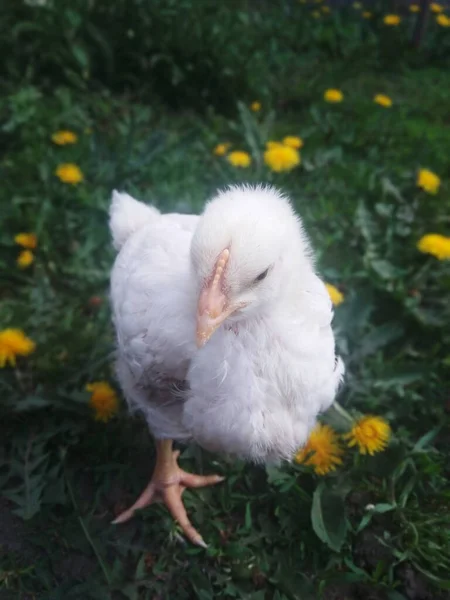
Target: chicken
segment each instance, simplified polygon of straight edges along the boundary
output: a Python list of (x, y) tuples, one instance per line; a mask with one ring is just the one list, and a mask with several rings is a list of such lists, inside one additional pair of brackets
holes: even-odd
[(165, 214), (122, 193), (114, 192), (110, 212), (110, 227), (117, 256), (111, 275), (111, 300), (117, 340), (117, 375), (130, 408), (143, 414), (156, 441), (157, 461), (151, 481), (134, 505), (116, 518), (115, 523), (125, 522), (140, 508), (162, 499), (189, 539), (197, 545), (206, 545), (190, 522), (180, 497), (185, 488), (216, 484), (223, 479), (217, 475), (199, 476), (181, 471), (171, 441), (194, 442), (209, 450), (232, 455), (258, 464), (289, 460), (306, 442), (319, 414), (332, 404), (344, 372), (343, 362), (336, 355), (331, 323), (333, 315), (332, 304), (324, 284), (315, 273), (311, 247), (301, 223), (287, 198), (272, 187), (233, 186), (217, 194), (206, 206), (202, 216)]

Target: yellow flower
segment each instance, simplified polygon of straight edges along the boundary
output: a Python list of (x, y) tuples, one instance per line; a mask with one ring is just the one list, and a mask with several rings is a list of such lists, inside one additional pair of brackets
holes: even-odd
[(19, 233), (13, 238), (16, 243), (24, 248), (31, 249), (35, 249), (37, 245), (37, 238), (36, 234), (32, 233)]
[(289, 171), (299, 165), (301, 161), (299, 152), (294, 148), (283, 144), (279, 144), (266, 150), (264, 154), (264, 160), (266, 165), (272, 170), (276, 172)]
[(75, 185), (79, 183), (84, 180), (83, 173), (77, 165), (69, 163), (59, 165), (55, 172), (55, 174), (62, 182)]
[[(300, 149), (304, 144), (303, 140), (299, 137), (295, 136), (287, 136), (283, 138), (282, 143), (286, 146), (288, 146), (295, 149)], [(268, 144), (270, 143), (269, 141)]]
[(269, 141), (267, 142), (266, 143), (266, 149), (272, 149), (278, 147), (282, 147), (284, 144), (282, 142), (276, 141)]
[(432, 3), (431, 2), (430, 7), (431, 12), (436, 13), (442, 13), (444, 10), (443, 6), (437, 3)]
[(321, 10), (324, 14), (328, 14), (332, 11), (331, 10), (329, 6), (323, 6), (322, 5)]
[(250, 107), (253, 112), (258, 112), (261, 110), (262, 106), (260, 102), (256, 101), (254, 101), (250, 106)]
[(221, 143), (217, 145), (216, 146), (213, 151), (214, 155), (219, 156), (224, 156), (227, 152), (231, 145), (230, 143)]
[(250, 155), (246, 152), (242, 151), (233, 151), (228, 155), (227, 159), (230, 164), (236, 167), (247, 168), (251, 163), (251, 159)]
[(325, 91), (324, 96), (325, 101), (329, 102), (330, 103), (337, 103), (342, 102), (344, 97), (342, 92), (340, 90), (336, 89), (329, 89)]
[(89, 403), (95, 412), (95, 420), (104, 422), (105, 423), (113, 417), (118, 411), (119, 405), (116, 393), (108, 383), (104, 381), (94, 382), (86, 386), (86, 390), (91, 393), (91, 397)]
[(383, 450), (387, 447), (391, 433), (390, 426), (382, 417), (367, 415), (355, 421), (351, 431), (343, 436), (347, 441), (349, 447), (358, 446), (358, 449), (361, 454), (368, 454), (372, 455)]
[(366, 19), (369, 19), (373, 17), (372, 12), (368, 11), (363, 11), (362, 13), (362, 17)]
[(362, 4), (359, 2), (354, 2), (353, 4), (353, 8), (356, 10), (360, 10), (362, 8)]
[(393, 14), (389, 14), (384, 17), (383, 21), (385, 25), (392, 26), (396, 26), (400, 24), (401, 20), (400, 16)]
[(311, 433), (307, 443), (303, 448), (298, 451), (294, 458), (295, 462), (309, 466), (313, 466), (317, 475), (324, 475), (331, 471), (335, 470), (338, 465), (342, 464), (342, 457), (343, 451), (339, 443), (337, 434), (330, 426), (326, 425), (318, 424)]
[(58, 145), (64, 145), (73, 144), (77, 142), (78, 138), (74, 132), (66, 130), (62, 130), (54, 133), (51, 138), (54, 143)]
[(439, 190), (440, 185), (441, 181), (439, 177), (434, 173), (428, 169), (420, 169), (418, 173), (417, 178), (416, 184), (429, 194), (436, 194)]
[(336, 306), (340, 305), (344, 300), (344, 295), (333, 285), (325, 282), (325, 286), (327, 290), (333, 305)]
[(409, 7), (410, 12), (415, 13), (421, 12), (420, 11), (420, 6), (417, 4), (411, 4)]
[(438, 14), (436, 18), (436, 21), (438, 25), (445, 27), (450, 27), (450, 18), (448, 17), (444, 14)]
[(26, 356), (35, 351), (35, 344), (32, 340), (28, 338), (22, 330), (10, 328), (0, 332), (0, 368), (4, 368), (8, 362), (13, 368), (16, 364), (16, 356)]
[(388, 108), (391, 107), (393, 103), (391, 98), (386, 95), (382, 94), (376, 94), (373, 101), (381, 106)]
[(424, 253), (430, 254), (440, 260), (446, 260), (450, 259), (450, 238), (439, 234), (425, 234), (419, 241), (417, 245), (418, 250)]
[(34, 261), (34, 257), (33, 253), (29, 250), (24, 250), (22, 251), (21, 251), (18, 257), (16, 262), (19, 268), (24, 269), (31, 265)]
[(311, 12), (311, 15), (315, 18), (317, 19), (321, 17), (320, 12), (317, 10), (315, 10)]

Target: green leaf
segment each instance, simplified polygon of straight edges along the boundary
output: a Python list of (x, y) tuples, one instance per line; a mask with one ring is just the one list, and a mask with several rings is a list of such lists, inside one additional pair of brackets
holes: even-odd
[(404, 595), (400, 593), (395, 590), (391, 590), (387, 592), (387, 596), (388, 600), (407, 600), (407, 599)]
[(434, 574), (420, 566), (418, 563), (414, 562), (415, 568), (431, 581), (435, 583), (438, 586), (443, 589), (450, 590), (450, 579), (444, 579)]
[(36, 409), (47, 407), (51, 405), (51, 401), (47, 399), (41, 397), (35, 396), (28, 396), (16, 403), (13, 408), (14, 412), (23, 412)]
[(246, 529), (251, 529), (252, 527), (252, 520), (250, 503), (249, 501), (246, 505), (245, 518), (245, 525)]
[(386, 503), (379, 503), (375, 505), (374, 506), (371, 510), (373, 513), (377, 513), (382, 514), (388, 512), (392, 510), (395, 510), (396, 506), (392, 504)]
[(373, 354), (390, 343), (400, 338), (404, 334), (404, 329), (398, 322), (389, 322), (372, 330), (368, 335), (364, 336), (358, 349), (357, 354), (359, 357), (366, 356)]
[(267, 479), (268, 483), (277, 486), (281, 486), (291, 480), (292, 476), (281, 469), (276, 467), (270, 466), (266, 466)]
[(87, 69), (89, 65), (89, 57), (86, 51), (82, 46), (77, 44), (72, 46), (72, 52), (79, 65), (84, 69)]
[(363, 201), (360, 201), (357, 208), (355, 216), (356, 224), (368, 244), (372, 243), (374, 238), (378, 236), (379, 230), (373, 216), (366, 206)]
[(10, 462), (10, 473), (16, 486), (12, 489), (2, 491), (3, 495), (12, 501), (18, 506), (12, 511), (23, 519), (31, 519), (41, 508), (43, 492), (48, 481), (49, 454), (46, 450), (46, 432), (39, 436), (31, 432), (25, 437), (14, 442), (13, 455)]
[(344, 542), (347, 530), (347, 520), (346, 522), (344, 499), (340, 494), (327, 488), (325, 483), (321, 482), (318, 486), (313, 495), (313, 500), (311, 512), (311, 520), (313, 528), (317, 536), (333, 550), (337, 552), (340, 550)]
[(417, 370), (414, 372), (410, 371), (406, 371), (398, 374), (380, 379), (379, 377), (374, 384), (375, 388), (384, 389), (394, 388), (398, 386), (403, 387), (415, 382), (423, 379), (424, 374), (422, 370)]
[(404, 508), (406, 505), (409, 497), (417, 482), (417, 474), (413, 472), (413, 474), (404, 485), (404, 486), (398, 499), (398, 503), (400, 507)]
[(189, 574), (189, 580), (196, 593), (196, 597), (205, 600), (211, 599), (214, 597), (212, 587), (210, 582), (208, 578), (198, 567), (194, 567)]
[(397, 200), (400, 202), (404, 201), (401, 193), (398, 187), (392, 183), (392, 181), (387, 177), (383, 177), (381, 180), (382, 189), (384, 194), (393, 196)]
[(389, 280), (397, 278), (398, 276), (402, 274), (402, 270), (396, 267), (388, 261), (384, 259), (377, 259), (369, 261), (371, 266), (374, 270), (382, 279)]
[(364, 529), (371, 522), (373, 514), (372, 512), (367, 512), (362, 518), (356, 530), (356, 533), (358, 533)]
[(404, 458), (406, 452), (404, 447), (394, 439), (391, 442), (384, 452), (378, 453), (368, 459), (366, 464), (366, 468), (368, 472), (379, 477), (386, 477), (392, 474)]
[(395, 590), (390, 590), (387, 592), (387, 596), (388, 600), (407, 600), (406, 596), (405, 596), (399, 592), (398, 592)]
[(424, 450), (436, 437), (441, 430), (441, 426), (437, 426), (429, 431), (420, 438), (416, 443), (413, 448), (413, 452), (418, 452)]

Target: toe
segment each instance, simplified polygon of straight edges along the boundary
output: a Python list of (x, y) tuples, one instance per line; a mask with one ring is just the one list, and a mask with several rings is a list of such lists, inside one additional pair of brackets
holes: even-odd
[(126, 522), (134, 516), (135, 511), (143, 508), (149, 505), (154, 501), (155, 497), (155, 488), (151, 482), (145, 489), (133, 505), (122, 513), (112, 521), (112, 524), (118, 524)]
[(194, 528), (189, 519), (181, 498), (180, 489), (173, 486), (165, 490), (164, 497), (166, 505), (174, 519), (178, 522), (185, 536), (193, 543), (202, 547), (206, 548), (207, 546), (199, 532)]
[(219, 483), (224, 481), (225, 477), (217, 475), (207, 475), (205, 476), (188, 473), (183, 471), (181, 475), (181, 480), (184, 486), (192, 488), (198, 488)]
[(115, 519), (111, 521), (111, 524), (115, 525), (123, 523), (131, 519), (134, 515), (134, 511), (130, 506), (130, 508), (124, 511), (118, 515)]

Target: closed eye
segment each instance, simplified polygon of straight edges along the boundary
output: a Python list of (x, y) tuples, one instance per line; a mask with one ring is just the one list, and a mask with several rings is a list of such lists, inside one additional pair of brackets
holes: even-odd
[(269, 270), (269, 268), (266, 269), (266, 270), (261, 273), (255, 278), (254, 282), (257, 283), (258, 283), (266, 278), (268, 274)]

